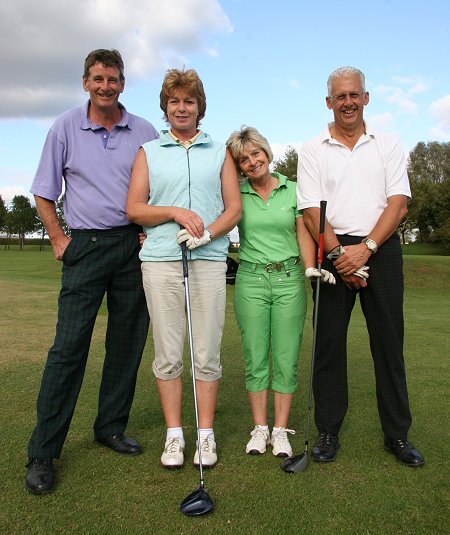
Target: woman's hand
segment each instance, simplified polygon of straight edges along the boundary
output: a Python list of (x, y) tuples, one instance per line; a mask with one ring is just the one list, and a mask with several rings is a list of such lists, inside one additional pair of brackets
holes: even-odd
[(174, 212), (173, 215), (173, 220), (176, 222), (184, 229), (193, 237), (199, 239), (203, 236), (205, 230), (203, 221), (197, 213), (193, 211), (183, 208), (173, 207)]
[(333, 274), (327, 270), (323, 269), (322, 268), (320, 272), (317, 268), (312, 267), (308, 267), (305, 272), (305, 276), (309, 279), (314, 278), (320, 278), (322, 282), (326, 282), (330, 284), (335, 285), (336, 284), (336, 280)]
[(181, 229), (177, 234), (177, 241), (179, 245), (186, 241), (186, 245), (189, 250), (192, 250), (198, 247), (209, 244), (211, 241), (211, 233), (206, 229), (203, 234), (200, 238), (193, 237), (186, 229)]

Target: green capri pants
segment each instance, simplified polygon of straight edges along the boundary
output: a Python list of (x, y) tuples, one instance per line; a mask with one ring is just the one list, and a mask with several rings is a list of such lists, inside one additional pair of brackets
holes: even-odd
[[(246, 387), (248, 391), (257, 392), (271, 388), (275, 391), (288, 394), (295, 392), (297, 387), (297, 369), (305, 319), (307, 302), (303, 270), (299, 261), (294, 266), (291, 260), (277, 264), (279, 269), (275, 268), (267, 270), (263, 265), (241, 262), (237, 273), (234, 300), (235, 313), (242, 340), (246, 374)], [(270, 352), (272, 356), (272, 382), (270, 385)]]

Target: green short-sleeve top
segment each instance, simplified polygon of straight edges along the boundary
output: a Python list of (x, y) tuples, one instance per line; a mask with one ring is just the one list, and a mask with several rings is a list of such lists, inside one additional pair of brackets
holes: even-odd
[(271, 262), (280, 262), (299, 255), (296, 227), (296, 219), (303, 214), (297, 210), (296, 183), (288, 180), (285, 176), (275, 172), (271, 175), (278, 180), (278, 185), (270, 194), (266, 202), (253, 189), (249, 180), (245, 180), (240, 187), (242, 202), (242, 219), (238, 225), (240, 242), (239, 259), (254, 263), (264, 264)]

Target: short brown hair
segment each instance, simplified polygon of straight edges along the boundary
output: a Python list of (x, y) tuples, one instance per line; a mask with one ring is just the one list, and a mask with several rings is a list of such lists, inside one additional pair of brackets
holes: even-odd
[(169, 69), (165, 76), (160, 94), (160, 107), (164, 114), (163, 118), (168, 123), (167, 110), (168, 101), (174, 89), (180, 88), (184, 90), (192, 97), (196, 98), (198, 103), (199, 115), (197, 119), (197, 127), (199, 124), (200, 120), (204, 118), (206, 110), (206, 98), (202, 82), (195, 70), (191, 69), (184, 71), (177, 69)]
[(118, 51), (114, 49), (110, 50), (104, 49), (98, 49), (89, 53), (85, 60), (84, 69), (84, 78), (87, 79), (89, 78), (89, 71), (91, 67), (97, 63), (100, 63), (106, 67), (110, 67), (117, 68), (120, 74), (119, 73), (120, 82), (124, 82), (125, 78), (124, 73), (124, 64), (121, 55)]

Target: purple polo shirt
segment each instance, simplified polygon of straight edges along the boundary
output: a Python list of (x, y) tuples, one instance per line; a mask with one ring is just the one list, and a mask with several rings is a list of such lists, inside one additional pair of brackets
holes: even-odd
[(72, 109), (61, 115), (50, 128), (44, 146), (39, 165), (30, 190), (33, 194), (55, 202), (62, 194), (64, 178), (65, 190), (64, 212), (66, 221), (70, 229), (107, 229), (130, 224), (126, 216), (125, 208), (132, 165), (140, 145), (159, 137), (158, 133), (151, 123), (130, 113), (120, 104), (122, 115), (121, 120), (112, 128), (105, 146), (103, 136), (108, 133), (106, 129), (91, 122), (87, 117), (88, 101), (83, 106)]

